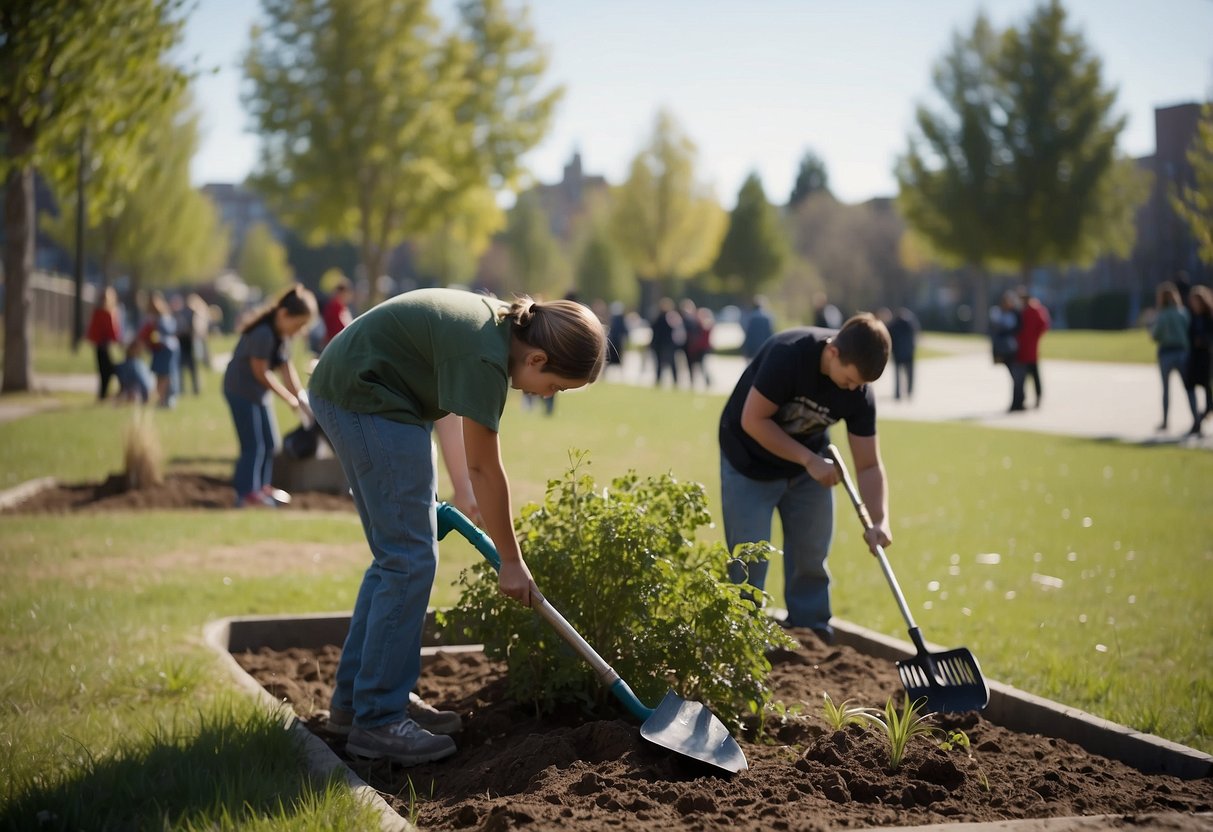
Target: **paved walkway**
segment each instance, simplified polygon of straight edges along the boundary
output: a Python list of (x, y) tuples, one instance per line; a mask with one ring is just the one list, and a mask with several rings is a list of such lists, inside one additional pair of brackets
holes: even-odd
[[(1205, 422), (1203, 439), (1185, 435), (1193, 423), (1184, 390), (1176, 375), (1171, 378), (1170, 431), (1156, 431), (1161, 415), (1161, 384), (1156, 366), (1150, 365), (1047, 360), (1041, 361), (1043, 407), (1015, 413), (1007, 412), (1011, 396), (1011, 381), (1005, 366), (994, 365), (986, 350), (957, 352), (916, 362), (914, 398), (895, 400), (892, 367), (874, 384), (880, 420), (963, 422), (995, 427), (1146, 444), (1176, 444), (1213, 450), (1213, 418)], [(740, 357), (709, 355), (707, 361), (713, 392), (729, 394), (746, 365)], [(642, 367), (642, 358), (633, 351), (626, 358), (622, 380), (634, 384), (652, 384), (652, 367)], [(949, 342), (932, 342), (928, 335), (923, 343), (941, 349), (956, 348)], [(611, 380), (621, 380), (612, 370)]]
[[(1213, 450), (1213, 417), (1204, 424), (1206, 437), (1186, 436), (1192, 423), (1185, 392), (1176, 375), (1172, 375), (1170, 431), (1156, 431), (1162, 413), (1159, 373), (1154, 365), (1044, 360), (1041, 364), (1044, 406), (1023, 412), (1007, 413), (1012, 387), (1006, 367), (993, 364), (986, 350), (961, 346), (958, 353), (917, 361), (914, 398), (894, 400), (891, 367), (875, 385), (880, 420), (964, 422), (986, 426), (1146, 444), (1175, 444)], [(711, 355), (706, 359), (713, 392), (728, 395), (746, 365), (740, 357)], [(653, 370), (636, 350), (627, 352), (622, 377), (614, 369), (607, 374), (607, 383), (653, 384)], [(94, 375), (47, 375), (38, 379), (40, 390), (90, 392), (96, 388)], [(0, 397), (0, 422), (20, 418), (57, 404), (53, 398), (24, 397), (15, 403)], [(928, 334), (922, 343), (940, 350), (957, 350), (954, 341), (933, 341)]]

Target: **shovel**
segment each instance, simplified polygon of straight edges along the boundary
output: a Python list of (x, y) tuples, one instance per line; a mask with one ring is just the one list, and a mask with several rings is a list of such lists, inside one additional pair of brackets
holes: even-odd
[[(976, 659), (969, 649), (963, 647), (947, 651), (932, 653), (928, 651), (920, 631), (914, 620), (882, 547), (877, 544), (875, 554), (909, 628), (909, 634), (918, 652), (914, 658), (898, 661), (897, 666), (902, 683), (911, 702), (926, 698), (925, 711), (959, 712), (984, 709), (989, 702), (989, 690)], [(830, 444), (827, 453), (839, 470), (846, 490), (866, 531), (872, 527), (871, 518), (859, 495), (837, 448)]]
[[(732, 773), (748, 769), (748, 764), (740, 747), (717, 717), (703, 704), (684, 700), (671, 689), (655, 709), (649, 708), (638, 699), (629, 686), (538, 591), (532, 586), (532, 606), (580, 656), (590, 664), (603, 683), (634, 717), (643, 721), (640, 731), (642, 737), (655, 745)], [(449, 503), (439, 503), (437, 511), (439, 540), (453, 529), (467, 539), (495, 569), (500, 569), (500, 557), (492, 541), (465, 516)]]

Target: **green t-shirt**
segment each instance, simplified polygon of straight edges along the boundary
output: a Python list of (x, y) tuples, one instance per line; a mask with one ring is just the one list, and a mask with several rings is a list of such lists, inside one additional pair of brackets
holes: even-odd
[(315, 394), (347, 410), (362, 413), (374, 413), (396, 421), (413, 424), (427, 424), (453, 412), (496, 431), (509, 388), (508, 366), (510, 323), (504, 317), (508, 303), (462, 290), (435, 288), (408, 292), (382, 302), (357, 318), (325, 347), (311, 377), (310, 388)]

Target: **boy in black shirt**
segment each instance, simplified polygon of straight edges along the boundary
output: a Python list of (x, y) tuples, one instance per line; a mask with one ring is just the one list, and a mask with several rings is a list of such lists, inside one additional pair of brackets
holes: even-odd
[[(869, 383), (879, 378), (887, 363), (891, 344), (887, 328), (867, 312), (850, 318), (839, 331), (799, 327), (771, 337), (746, 369), (725, 406), (720, 423), (722, 502), (726, 540), (731, 552), (741, 543), (770, 540), (772, 513), (778, 508), (784, 532), (785, 593), (789, 626), (813, 628), (827, 643), (833, 639), (826, 561), (833, 531), (833, 487), (841, 478), (832, 461), (823, 456), (829, 443), (828, 426), (845, 419), (858, 489), (872, 516), (873, 528), (864, 536), (871, 550), (891, 545), (885, 474), (877, 440), (875, 402)], [(768, 563), (730, 563), (731, 579), (764, 588)]]

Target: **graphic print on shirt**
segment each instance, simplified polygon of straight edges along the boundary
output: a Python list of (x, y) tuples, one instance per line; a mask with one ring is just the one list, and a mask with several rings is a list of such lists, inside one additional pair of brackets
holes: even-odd
[(774, 420), (784, 432), (802, 441), (807, 437), (824, 432), (828, 427), (839, 420), (830, 416), (829, 409), (803, 396), (797, 396), (781, 406), (776, 413)]

